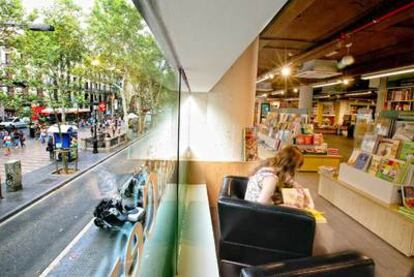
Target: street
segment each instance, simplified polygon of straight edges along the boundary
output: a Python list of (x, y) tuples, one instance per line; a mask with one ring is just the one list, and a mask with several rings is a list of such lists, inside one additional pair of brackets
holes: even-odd
[[(91, 221), (94, 209), (101, 199), (112, 195), (115, 191), (117, 186), (125, 182), (132, 172), (138, 165), (137, 158), (142, 157), (163, 155), (172, 153), (164, 152), (172, 142), (164, 135), (169, 133), (170, 129), (164, 126), (159, 128), (162, 132), (153, 131), (89, 171), (12, 217), (0, 224), (0, 267), (2, 276), (36, 276), (42, 273), (82, 231)], [(117, 235), (100, 230), (93, 226), (82, 237), (85, 243), (80, 246), (92, 245), (96, 247), (88, 247), (82, 255), (87, 259), (77, 260), (76, 255), (71, 257), (68, 261), (79, 262), (74, 269), (87, 268), (80, 265), (87, 262), (92, 273), (96, 274), (98, 270), (108, 271), (113, 264), (114, 246)], [(85, 276), (79, 271), (77, 275), (76, 270), (70, 276)], [(50, 276), (68, 276), (63, 273), (59, 274), (51, 273)], [(95, 251), (101, 254), (85, 255)], [(109, 260), (102, 262), (102, 257)]]

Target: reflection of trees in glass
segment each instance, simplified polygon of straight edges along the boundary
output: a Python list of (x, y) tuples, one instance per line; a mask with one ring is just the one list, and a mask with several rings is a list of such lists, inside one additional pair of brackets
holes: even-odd
[[(157, 112), (163, 104), (172, 101), (172, 93), (175, 89), (175, 77), (158, 48), (155, 41), (135, 7), (128, 0), (96, 0), (90, 14), (86, 17), (72, 0), (55, 0), (54, 5), (39, 11), (34, 11), (30, 15), (24, 14), (20, 0), (0, 0), (0, 21), (12, 21), (26, 23), (37, 21), (55, 26), (55, 32), (16, 31), (12, 28), (0, 28), (0, 45), (9, 45), (13, 48), (11, 65), (7, 67), (8, 75), (1, 81), (12, 83), (18, 81), (26, 85), (20, 94), (32, 94), (47, 100), (49, 107), (62, 109), (62, 119), (64, 120), (65, 108), (85, 104), (82, 100), (85, 93), (83, 83), (87, 80), (112, 86), (112, 90), (119, 90), (122, 100), (122, 108), (124, 116), (130, 111), (139, 113), (148, 111)], [(0, 101), (7, 103), (3, 95)]]
[(91, 49), (91, 53), (94, 54), (101, 64), (107, 75), (115, 75), (120, 81), (120, 91), (123, 101), (123, 110), (124, 116), (130, 111), (134, 111), (139, 113), (143, 111), (153, 111), (159, 108), (160, 104), (165, 100), (164, 94), (168, 91), (168, 87), (173, 87), (174, 77), (165, 60), (158, 48), (152, 35), (148, 33), (146, 26), (141, 17), (134, 6), (125, 0), (96, 0), (90, 17), (88, 21), (88, 31)]

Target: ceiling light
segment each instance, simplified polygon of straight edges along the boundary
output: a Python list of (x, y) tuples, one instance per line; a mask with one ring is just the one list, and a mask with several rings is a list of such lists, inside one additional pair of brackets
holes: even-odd
[(295, 88), (292, 90), (296, 93), (299, 91), (297, 90), (299, 89)]
[(411, 65), (411, 66), (402, 67), (390, 70), (386, 70), (372, 73), (362, 75), (361, 78), (363, 80), (367, 80), (377, 78), (392, 76), (397, 75), (405, 74), (414, 72), (414, 66)]
[(342, 81), (340, 80), (335, 80), (335, 81), (323, 83), (312, 85), (313, 88), (319, 88), (329, 86), (337, 85), (342, 83)]
[(283, 95), (284, 94), (284, 90), (279, 90), (275, 91), (273, 91), (273, 92), (269, 94), (273, 95)]
[(320, 96), (315, 96), (314, 99), (319, 99), (330, 98), (330, 95), (324, 95)]
[(367, 91), (369, 92), (364, 92), (352, 93), (348, 93), (344, 95), (346, 96), (359, 96), (368, 95), (372, 94), (372, 91)]
[(270, 92), (274, 90), (270, 88), (269, 88), (256, 88), (256, 91), (259, 92)]
[(325, 57), (330, 57), (335, 55), (338, 54), (338, 51), (335, 50), (325, 55)]
[(286, 65), (282, 67), (281, 70), (281, 75), (285, 77), (287, 77), (291, 75), (291, 68), (288, 66)]
[(350, 82), (351, 81), (347, 79), (343, 79), (345, 80), (342, 80), (342, 82), (344, 85), (348, 85)]

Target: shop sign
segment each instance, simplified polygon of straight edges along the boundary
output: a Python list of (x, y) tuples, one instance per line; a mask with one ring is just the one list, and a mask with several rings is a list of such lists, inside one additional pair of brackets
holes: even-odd
[(101, 112), (105, 112), (106, 108), (106, 106), (105, 102), (100, 102), (98, 108), (99, 106), (99, 111)]

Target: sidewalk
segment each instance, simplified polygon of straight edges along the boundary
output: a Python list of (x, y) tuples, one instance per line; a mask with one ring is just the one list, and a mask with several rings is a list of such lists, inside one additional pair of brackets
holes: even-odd
[(121, 145), (109, 152), (101, 152), (93, 155), (91, 152), (80, 152), (79, 154), (78, 173), (64, 176), (51, 174), (55, 169), (55, 163), (50, 161), (47, 165), (30, 172), (23, 174), (23, 191), (5, 193), (6, 189), (3, 178), (1, 188), (4, 199), (0, 199), (0, 223), (16, 213), (52, 191), (57, 189), (64, 185), (71, 180), (77, 177), (95, 165), (109, 156), (118, 152), (137, 140), (133, 138), (129, 143)]

